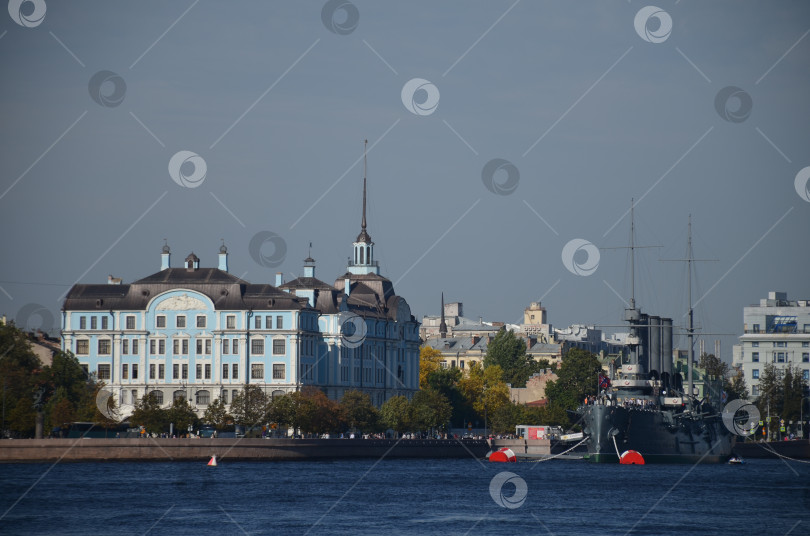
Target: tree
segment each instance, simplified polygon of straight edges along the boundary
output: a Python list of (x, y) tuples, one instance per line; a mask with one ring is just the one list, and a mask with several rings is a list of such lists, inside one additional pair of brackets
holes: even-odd
[(267, 396), (262, 389), (255, 385), (248, 384), (233, 397), (231, 404), (231, 411), (235, 424), (243, 426), (252, 427), (260, 424), (264, 422), (267, 414), (267, 409), (268, 403)]
[(427, 381), (428, 387), (437, 391), (446, 397), (453, 409), (450, 422), (457, 427), (463, 427), (468, 420), (474, 417), (474, 411), (465, 399), (459, 389), (459, 382), (462, 377), (462, 370), (455, 367), (440, 368), (430, 374)]
[(591, 352), (573, 347), (564, 356), (556, 381), (548, 381), (546, 388), (546, 395), (550, 402), (564, 409), (576, 409), (586, 396), (597, 394), (598, 373), (602, 372), (602, 368), (596, 356)]
[(161, 408), (154, 394), (148, 393), (137, 404), (130, 419), (130, 423), (136, 426), (143, 426), (148, 433), (161, 433), (167, 431), (170, 420), (167, 410)]
[(727, 394), (727, 402), (737, 399), (748, 399), (749, 393), (745, 381), (742, 369), (739, 369), (723, 387)]
[(420, 389), (428, 388), (428, 379), (431, 374), (441, 369), (441, 364), (444, 360), (440, 351), (428, 346), (422, 346), (420, 349), (420, 361), (419, 365), (420, 381)]
[(202, 418), (202, 422), (214, 426), (218, 430), (224, 429), (229, 423), (233, 421), (233, 417), (228, 412), (225, 404), (219, 397), (215, 401), (208, 405)]
[(383, 404), (380, 410), (382, 421), (384, 425), (393, 430), (398, 434), (408, 430), (410, 426), (409, 420), (410, 406), (408, 399), (405, 396), (399, 395), (390, 398)]
[(410, 405), (410, 426), (412, 430), (419, 430), (426, 431), (432, 429), (443, 428), (448, 422), (452, 413), (452, 409), (446, 397), (440, 393), (429, 388), (421, 390), (414, 395)]
[(361, 432), (369, 433), (378, 431), (380, 423), (380, 413), (371, 402), (370, 396), (366, 393), (356, 390), (350, 390), (345, 392), (340, 404), (348, 426), (351, 429), (359, 430)]
[(41, 363), (31, 349), (25, 333), (11, 325), (0, 325), (0, 374), (1, 387), (4, 391), (5, 430), (0, 431), (0, 437), (7, 435), (13, 437), (30, 437), (34, 436), (36, 414), (32, 406), (34, 392), (38, 388), (37, 377), (40, 371)]
[(297, 426), (303, 433), (323, 433), (335, 431), (341, 428), (345, 422), (342, 409), (338, 403), (330, 399), (319, 389), (312, 386), (306, 386), (301, 391), (291, 394), (295, 403)]
[(468, 368), (464, 376), (459, 382), (459, 389), (467, 403), (471, 406), (478, 416), (487, 424), (491, 413), (497, 412), (502, 405), (510, 403), (509, 389), (502, 379), (503, 372), (499, 365), (492, 365), (483, 369), (477, 362), (472, 362)]
[(297, 408), (296, 398), (289, 394), (274, 397), (268, 405), (268, 410), (267, 417), (269, 422), (277, 424), (279, 429), (292, 427), (294, 430), (298, 428), (297, 424), (298, 422), (296, 414)]
[(168, 410), (167, 414), (169, 422), (173, 423), (176, 433), (184, 433), (197, 424), (198, 420), (196, 414), (185, 397), (178, 397), (173, 400), (173, 404)]
[(502, 380), (514, 387), (524, 387), (528, 378), (535, 372), (548, 366), (548, 362), (544, 360), (540, 362), (534, 361), (526, 352), (526, 344), (524, 340), (516, 336), (513, 330), (502, 329), (487, 346), (487, 351), (484, 360), (484, 369), (497, 364), (502, 369)]

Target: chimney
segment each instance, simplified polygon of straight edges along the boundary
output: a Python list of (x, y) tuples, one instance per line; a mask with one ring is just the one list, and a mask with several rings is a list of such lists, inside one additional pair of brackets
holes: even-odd
[(164, 245), (162, 249), (161, 260), (161, 271), (165, 270), (170, 268), (170, 249), (166, 242), (166, 239), (164, 239)]
[(473, 345), (477, 344), (480, 340), (480, 336), (476, 335), (475, 334), (472, 338)]
[(110, 275), (108, 275), (108, 284), (113, 285), (121, 285), (122, 283), (122, 278), (117, 278), (113, 277), (110, 273)]
[(278, 272), (276, 273), (275, 282), (275, 286), (277, 287), (281, 286), (284, 282), (283, 278), (283, 274), (282, 272)]
[(221, 248), (220, 246), (219, 258), (219, 262), (218, 269), (225, 272), (228, 272), (227, 253), (227, 247), (225, 246), (224, 239)]

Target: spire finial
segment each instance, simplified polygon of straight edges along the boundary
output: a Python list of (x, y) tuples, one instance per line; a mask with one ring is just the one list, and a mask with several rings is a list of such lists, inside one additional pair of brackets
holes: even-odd
[(361, 227), (364, 232), (366, 229), (366, 189), (367, 167), (367, 145), (368, 141), (367, 138), (364, 142), (364, 173), (363, 196), (362, 218)]

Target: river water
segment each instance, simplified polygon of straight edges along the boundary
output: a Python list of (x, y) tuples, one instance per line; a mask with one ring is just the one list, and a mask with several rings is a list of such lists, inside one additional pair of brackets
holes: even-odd
[(215, 468), (200, 462), (130, 463), (71, 463), (0, 465), (0, 534), (432, 534), (675, 535), (679, 536), (747, 534), (802, 535), (810, 533), (810, 464), (772, 460), (750, 460), (744, 465), (649, 465), (643, 466), (599, 465), (578, 461), (553, 460), (541, 463), (490, 463), (469, 458), (457, 460), (352, 460), (296, 462), (222, 462)]

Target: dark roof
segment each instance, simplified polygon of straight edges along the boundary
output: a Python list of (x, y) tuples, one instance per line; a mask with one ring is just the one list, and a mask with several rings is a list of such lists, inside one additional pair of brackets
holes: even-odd
[(310, 289), (333, 290), (336, 288), (314, 277), (298, 277), (298, 278), (283, 284), (278, 288), (283, 289)]
[(351, 295), (358, 291), (366, 294), (369, 290), (378, 295), (381, 301), (386, 301), (395, 294), (392, 282), (388, 279), (377, 274), (353, 274), (348, 272), (334, 281), (336, 290), (345, 292), (345, 279), (349, 277), (351, 286), (349, 295)]
[(297, 297), (268, 284), (251, 284), (226, 272), (217, 269), (207, 268), (191, 271), (169, 268), (127, 285), (96, 284), (92, 285), (74, 285), (67, 294), (63, 306), (63, 310), (143, 310), (154, 297), (171, 290), (184, 289), (198, 292), (208, 297), (214, 304), (215, 309), (220, 310), (258, 309), (263, 310), (299, 309), (309, 308), (306, 298)]
[(152, 283), (175, 284), (186, 284), (191, 283), (204, 284), (208, 283), (247, 284), (247, 282), (224, 271), (214, 268), (201, 268), (196, 270), (190, 271), (185, 268), (170, 268), (160, 271), (134, 282), (133, 284), (148, 284)]

